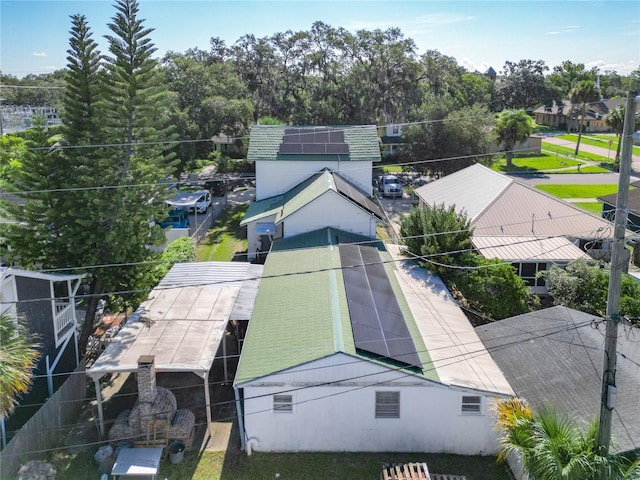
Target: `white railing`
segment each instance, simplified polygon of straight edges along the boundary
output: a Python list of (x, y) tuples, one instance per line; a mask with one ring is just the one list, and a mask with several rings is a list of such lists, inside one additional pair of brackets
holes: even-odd
[(74, 312), (73, 305), (69, 302), (55, 302), (54, 325), (56, 337), (58, 340), (58, 336), (70, 325), (74, 323)]

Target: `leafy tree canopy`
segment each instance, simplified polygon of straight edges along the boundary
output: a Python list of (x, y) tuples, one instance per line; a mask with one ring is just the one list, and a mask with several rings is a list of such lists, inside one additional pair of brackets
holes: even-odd
[(530, 295), (523, 280), (519, 278), (511, 265), (485, 259), (471, 252), (472, 248), (471, 238), (473, 230), (465, 214), (458, 214), (453, 206), (446, 208), (442, 205), (426, 205), (412, 210), (409, 215), (402, 219), (400, 232), (410, 256), (417, 257), (420, 264), (443, 278), (460, 303), (481, 316), (486, 316), (492, 319), (500, 319), (529, 311), (537, 298)]
[[(601, 316), (605, 316), (610, 271), (603, 264), (581, 260), (577, 260), (567, 265), (565, 269), (555, 266), (541, 274), (548, 283), (549, 292), (553, 299), (555, 305), (562, 305), (588, 313)], [(623, 273), (621, 285), (620, 315), (637, 319), (640, 315), (640, 285), (630, 276)]]

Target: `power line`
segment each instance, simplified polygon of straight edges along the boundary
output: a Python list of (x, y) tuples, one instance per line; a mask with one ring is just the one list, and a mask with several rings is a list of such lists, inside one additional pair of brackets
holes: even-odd
[[(487, 352), (498, 350), (519, 344), (519, 343), (531, 341), (527, 339), (525, 340), (516, 340), (494, 347), (486, 348), (480, 340), (481, 345), (478, 349), (468, 352), (455, 354), (438, 360), (438, 362), (443, 362), (448, 361), (449, 363), (436, 367), (434, 360), (425, 372), (435, 371), (444, 366), (450, 366), (462, 362), (479, 355), (483, 355)], [(342, 378), (338, 380), (317, 383), (312, 385), (306, 385), (285, 390), (277, 393), (291, 393), (314, 388), (326, 386), (335, 385), (346, 382), (352, 382), (364, 378), (379, 375), (379, 371), (355, 376)], [(534, 338), (543, 338), (592, 325), (592, 321), (589, 321), (567, 327), (549, 329), (549, 331), (536, 336)], [(381, 381), (374, 384), (384, 384), (393, 382), (402, 378), (420, 376), (412, 372), (406, 372), (403, 366), (389, 368), (391, 372), (402, 372), (401, 376), (394, 379)], [(347, 362), (343, 362), (339, 364), (327, 366), (325, 365), (316, 367), (300, 369), (300, 372), (333, 368), (340, 367), (347, 365), (362, 363), (362, 360), (354, 360)], [(203, 406), (209, 408), (216, 406), (222, 406), (236, 403), (235, 400), (216, 402)], [(192, 388), (204, 387), (202, 383), (192, 385), (175, 387), (170, 388), (171, 391)], [(69, 427), (82, 425), (80, 422), (57, 428), (44, 430), (41, 432), (67, 430)], [(269, 393), (246, 397), (245, 400), (251, 400), (273, 396)], [(368, 385), (356, 387), (341, 393), (346, 393), (363, 388), (372, 387), (369, 383)], [(329, 394), (305, 401), (304, 404), (311, 400), (320, 400), (336, 394)], [(225, 381), (219, 382), (209, 382), (206, 386), (213, 386), (228, 383)], [(137, 392), (121, 395), (117, 395), (112, 398), (137, 395)], [(520, 332), (512, 335), (507, 335), (497, 338), (507, 338), (520, 335)], [(70, 374), (81, 374), (86, 375), (86, 372), (70, 372)], [(272, 375), (284, 375), (288, 372), (277, 372)], [(93, 397), (86, 397), (83, 401), (93, 400)], [(466, 344), (461, 345), (475, 345), (479, 342), (474, 342)], [(265, 410), (258, 412), (251, 412), (256, 414), (265, 412), (271, 410)], [(434, 351), (438, 349), (428, 349), (424, 352)], [(77, 399), (67, 401), (70, 403), (77, 401)], [(31, 406), (45, 405), (43, 404), (32, 404)], [(115, 423), (115, 419), (106, 423)], [(381, 357), (376, 360), (385, 359)]]

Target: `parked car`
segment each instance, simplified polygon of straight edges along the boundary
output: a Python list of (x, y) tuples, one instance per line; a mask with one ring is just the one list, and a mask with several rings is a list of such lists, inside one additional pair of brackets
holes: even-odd
[(388, 197), (386, 196), (395, 197), (402, 197), (403, 193), (403, 188), (400, 182), (396, 176), (392, 175), (386, 175), (382, 177), (381, 185), (381, 189), (383, 197)]
[(223, 197), (226, 193), (228, 191), (232, 190), (231, 181), (224, 179), (218, 179), (216, 180), (210, 180), (205, 182), (205, 189), (209, 190), (213, 196), (218, 197)]
[(194, 210), (198, 213), (205, 213), (209, 207), (212, 203), (211, 197), (211, 193), (207, 190), (200, 190), (194, 193), (194, 195), (199, 195), (195, 202), (195, 206), (188, 207), (187, 211), (191, 214)]
[(172, 227), (175, 228), (189, 228), (189, 217), (188, 213), (184, 210), (178, 209), (172, 209), (169, 213), (166, 219), (160, 223), (161, 227), (164, 228)]

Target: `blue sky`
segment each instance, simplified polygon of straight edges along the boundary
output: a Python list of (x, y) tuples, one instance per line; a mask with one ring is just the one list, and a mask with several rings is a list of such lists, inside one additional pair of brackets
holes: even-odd
[[(160, 56), (170, 50), (181, 52), (193, 47), (208, 50), (210, 37), (221, 37), (229, 46), (247, 33), (261, 38), (279, 32), (309, 30), (314, 21), (322, 21), (334, 27), (343, 27), (349, 30), (397, 27), (408, 37), (414, 40), (420, 54), (430, 49), (451, 56), (468, 69), (484, 71), (490, 66), (500, 73), (506, 60), (517, 61), (523, 59), (544, 60), (550, 68), (566, 60), (627, 74), (640, 65), (640, 1), (552, 1), (538, 0), (468, 1), (422, 0), (406, 1), (368, 0), (243, 0), (225, 1), (203, 0), (140, 0), (140, 17), (146, 19), (145, 26), (156, 29), (151, 36)], [(69, 16), (76, 13), (84, 14), (103, 53), (108, 51), (103, 36), (108, 33), (107, 24), (115, 12), (112, 1), (96, 0), (73, 1), (61, 0), (0, 0), (0, 71), (20, 78), (29, 73), (47, 73), (65, 66), (70, 26)]]

